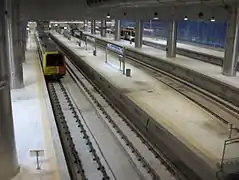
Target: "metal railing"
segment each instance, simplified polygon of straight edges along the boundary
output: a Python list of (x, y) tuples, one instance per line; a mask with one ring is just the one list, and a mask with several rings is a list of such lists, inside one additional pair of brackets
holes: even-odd
[(233, 173), (235, 172), (226, 172), (225, 169), (225, 165), (228, 164), (233, 164), (233, 162), (238, 162), (239, 164), (239, 150), (238, 152), (238, 156), (236, 157), (234, 157), (226, 158), (226, 153), (228, 148), (233, 145), (238, 144), (239, 144), (239, 139), (238, 135), (237, 137), (232, 137), (233, 130), (238, 130), (231, 124), (229, 124), (229, 131), (228, 140), (227, 138), (224, 142), (222, 154), (221, 160), (219, 166), (219, 171), (218, 173), (222, 174)]

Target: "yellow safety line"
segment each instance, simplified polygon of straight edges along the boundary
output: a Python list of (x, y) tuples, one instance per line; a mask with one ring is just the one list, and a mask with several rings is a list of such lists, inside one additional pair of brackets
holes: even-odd
[(43, 84), (44, 80), (43, 79), (43, 75), (42, 77), (38, 56), (37, 56), (34, 63), (35, 63), (35, 68), (37, 75), (38, 96), (39, 98), (41, 108), (42, 120), (42, 127), (44, 131), (44, 139), (46, 150), (46, 154), (48, 158), (51, 158), (50, 162), (50, 166), (49, 166), (51, 169), (53, 180), (60, 180), (59, 169), (56, 159), (56, 153), (53, 144), (53, 139), (51, 134), (51, 130), (50, 123), (49, 123), (51, 119), (49, 118), (45, 100), (44, 101)]

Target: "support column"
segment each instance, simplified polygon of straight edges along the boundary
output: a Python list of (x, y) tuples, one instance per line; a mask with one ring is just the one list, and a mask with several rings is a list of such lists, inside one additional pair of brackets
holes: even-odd
[(1, 179), (5, 180), (13, 178), (19, 171), (19, 165), (18, 165), (16, 149), (15, 144), (14, 130), (12, 113), (11, 102), (9, 78), (9, 68), (8, 63), (9, 59), (8, 54), (8, 48), (9, 48), (6, 37), (7, 37), (6, 25), (6, 18), (8, 11), (5, 15), (6, 0), (2, 0), (0, 3), (0, 173)]
[(101, 23), (101, 28), (100, 33), (101, 31), (101, 37), (106, 37), (106, 20), (102, 20)]
[(20, 23), (20, 22), (19, 1), (11, 0), (9, 0), (8, 2), (9, 15), (7, 19), (8, 23), (8, 35), (9, 51), (8, 51), (10, 59), (9, 63), (10, 65), (10, 72), (11, 78), (10, 85), (12, 89), (18, 89), (23, 87), (23, 72), (21, 56), (20, 37), (20, 29), (19, 31)]
[(177, 36), (177, 21), (175, 20), (171, 20), (173, 21), (169, 22), (168, 27), (168, 34), (167, 41), (166, 56), (169, 57), (176, 57), (176, 52)]
[(88, 25), (88, 21), (86, 19), (84, 22), (84, 31), (86, 32), (88, 28), (87, 29)]
[(91, 23), (91, 34), (96, 34), (95, 28), (96, 24), (95, 20), (92, 20)]
[(120, 20), (115, 20), (115, 31), (114, 38), (115, 36), (115, 41), (119, 41), (121, 36), (120, 31), (121, 33), (120, 25), (121, 27), (120, 22)]
[(222, 73), (223, 74), (227, 76), (235, 76), (236, 74), (236, 69), (238, 57), (238, 19), (238, 11), (237, 7), (230, 7), (229, 12), (230, 13), (228, 18), (227, 27), (226, 41), (224, 58), (223, 62)]
[(21, 43), (21, 50), (22, 62), (25, 62), (25, 58), (26, 44), (26, 23), (22, 23), (20, 31)]
[(141, 48), (142, 46), (143, 31), (143, 22), (142, 20), (138, 20), (136, 21), (135, 32), (135, 48)]

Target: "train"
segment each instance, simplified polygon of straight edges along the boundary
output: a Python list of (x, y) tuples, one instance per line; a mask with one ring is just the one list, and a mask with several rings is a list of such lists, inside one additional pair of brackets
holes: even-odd
[(121, 39), (127, 40), (133, 42), (134, 42), (135, 38), (135, 32), (134, 28), (124, 28), (122, 29), (121, 30)]
[[(126, 27), (128, 28), (122, 28), (120, 33), (121, 37), (121, 39), (126, 40), (133, 42), (134, 42), (135, 38), (135, 32), (134, 28)], [(71, 34), (72, 36), (83, 40), (82, 37), (83, 39), (83, 31), (82, 31), (78, 29), (71, 29)], [(108, 29), (106, 29), (107, 33), (110, 34), (114, 34), (114, 30)]]
[(66, 69), (65, 58), (64, 54), (62, 53), (61, 52), (57, 45), (54, 42), (49, 36), (48, 33), (43, 33), (39, 38), (38, 50), (41, 62), (42, 63), (43, 73), (46, 79), (47, 78), (53, 78), (58, 79), (64, 77), (66, 73)]

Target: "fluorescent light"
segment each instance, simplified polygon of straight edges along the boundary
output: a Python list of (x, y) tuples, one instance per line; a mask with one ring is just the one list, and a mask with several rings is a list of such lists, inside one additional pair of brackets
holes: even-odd
[(155, 20), (156, 20), (160, 19), (157, 17), (152, 18)]

